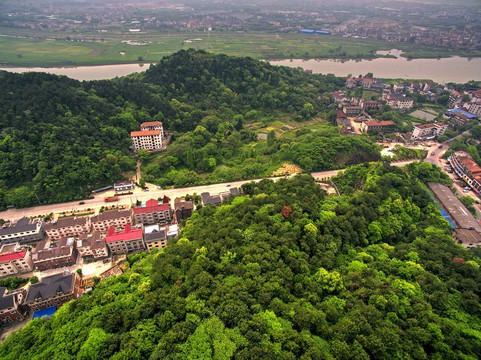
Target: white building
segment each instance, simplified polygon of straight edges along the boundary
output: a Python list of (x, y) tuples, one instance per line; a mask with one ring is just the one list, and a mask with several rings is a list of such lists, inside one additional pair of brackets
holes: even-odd
[(162, 134), (160, 130), (151, 130), (149, 131), (135, 131), (131, 132), (131, 138), (133, 143), (133, 147), (136, 152), (140, 149), (153, 150), (162, 149)]
[(14, 275), (19, 273), (23, 273), (27, 272), (32, 271), (33, 267), (32, 256), (30, 251), (21, 248), (18, 243), (16, 244), (11, 244), (2, 246), (0, 250), (0, 277)]
[(440, 123), (438, 122), (436, 123), (421, 124), (416, 126), (415, 126), (412, 133), (412, 137), (415, 138), (421, 139), (429, 137), (434, 137), (444, 135), (445, 132), (448, 126), (448, 124)]

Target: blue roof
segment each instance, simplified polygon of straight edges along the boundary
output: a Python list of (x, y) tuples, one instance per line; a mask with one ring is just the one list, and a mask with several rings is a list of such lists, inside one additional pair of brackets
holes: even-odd
[(33, 319), (39, 318), (46, 317), (50, 318), (56, 311), (57, 310), (55, 306), (36, 311), (33, 316)]
[(298, 31), (301, 33), (307, 33), (312, 34), (316, 31), (315, 30), (307, 29), (302, 29)]
[(447, 115), (452, 115), (458, 113), (460, 113), (464, 115), (469, 118), (474, 119), (478, 118), (477, 116), (466, 111), (461, 109), (452, 109), (452, 110), (445, 111)]

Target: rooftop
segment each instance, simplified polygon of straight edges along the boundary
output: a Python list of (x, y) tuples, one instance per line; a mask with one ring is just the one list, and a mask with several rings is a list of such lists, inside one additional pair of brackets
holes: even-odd
[(138, 207), (134, 208), (134, 214), (143, 214), (157, 212), (166, 211), (170, 210), (170, 203), (160, 204), (160, 206), (158, 201), (154, 199), (151, 199), (146, 202), (146, 206), (144, 207)]
[(481, 236), (476, 230), (464, 229), (456, 229), (453, 234), (459, 241), (463, 246), (467, 247), (471, 247), (476, 246), (481, 243)]
[(118, 219), (127, 217), (127, 218), (131, 216), (131, 214), (130, 210), (120, 210), (114, 209), (116, 210), (108, 210), (103, 212), (98, 215), (93, 216), (91, 217), (91, 221), (92, 223), (101, 222), (108, 220)]
[(30, 286), (25, 302), (26, 304), (34, 302), (39, 298), (46, 298), (54, 296), (60, 293), (69, 293), (73, 291), (74, 282), (75, 276), (69, 272), (57, 274), (44, 278), (39, 282)]
[(106, 242), (109, 243), (119, 241), (130, 241), (140, 239), (142, 239), (142, 230), (141, 228), (137, 229), (131, 229), (131, 227), (128, 223), (125, 227), (124, 231), (119, 232), (115, 232), (115, 229), (112, 227), (110, 227), (108, 233), (106, 237)]
[(37, 224), (33, 223), (31, 225), (30, 220), (30, 219), (26, 217), (22, 217), (24, 218), (19, 219), (16, 224), (6, 228), (1, 228), (0, 231), (0, 236), (3, 235), (9, 235), (17, 233), (29, 231), (33, 231), (37, 229)]
[(447, 212), (449, 216), (450, 215), (460, 228), (467, 229), (473, 229), (481, 233), (481, 225), (466, 208), (456, 196), (452, 192), (449, 188), (444, 185), (437, 183), (428, 183), (428, 186), (440, 202), (443, 207)]
[(45, 230), (56, 229), (67, 227), (76, 226), (78, 225), (83, 226), (87, 224), (89, 219), (86, 217), (78, 217), (74, 216), (72, 217), (66, 217), (60, 218), (55, 222), (51, 222), (46, 224), (45, 226)]
[(0, 257), (0, 263), (10, 262), (8, 261), (10, 261), (24, 258), (27, 252), (27, 250), (22, 250), (24, 251), (9, 253), (1, 254)]
[(132, 131), (131, 133), (131, 137), (142, 136), (151, 136), (160, 135), (160, 130), (152, 130), (148, 131)]
[(162, 126), (162, 122), (156, 121), (152, 122), (145, 122), (140, 125), (140, 128), (146, 127), (157, 126)]

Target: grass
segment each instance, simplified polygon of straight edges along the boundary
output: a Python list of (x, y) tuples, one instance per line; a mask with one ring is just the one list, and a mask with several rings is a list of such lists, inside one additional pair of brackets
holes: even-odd
[[(440, 56), (450, 56), (456, 54), (443, 50), (437, 50), (390, 43), (373, 39), (356, 39), (337, 36), (321, 36), (298, 34), (281, 34), (278, 38), (275, 34), (261, 33), (243, 35), (232, 33), (201, 33), (162, 35), (116, 35), (102, 34), (102, 38), (85, 35), (71, 35), (72, 40), (66, 40), (67, 34), (49, 34), (33, 35), (25, 32), (26, 37), (4, 36), (0, 37), (0, 65), (15, 66), (38, 66), (42, 67), (61, 66), (118, 64), (139, 62), (139, 57), (148, 62), (156, 62), (163, 57), (179, 50), (190, 48), (201, 49), (211, 52), (239, 56), (249, 56), (259, 59), (319, 58), (359, 59), (376, 57), (375, 52), (379, 50), (388, 50), (394, 47), (400, 48), (413, 58), (421, 57), (436, 58)], [(130, 45), (124, 42), (128, 40), (139, 42), (149, 42), (145, 45)], [(481, 56), (481, 52), (469, 53), (458, 52), (457, 54), (468, 56)], [(186, 39), (200, 38), (203, 40), (186, 43)], [(53, 40), (45, 40), (49, 37)]]

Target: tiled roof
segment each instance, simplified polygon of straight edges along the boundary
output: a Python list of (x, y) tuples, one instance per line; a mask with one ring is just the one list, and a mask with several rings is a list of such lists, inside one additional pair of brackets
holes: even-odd
[(386, 121), (367, 121), (364, 123), (368, 126), (391, 126), (396, 124), (392, 121), (388, 120)]
[(38, 243), (33, 253), (34, 261), (42, 261), (47, 260), (54, 257), (59, 257), (68, 256), (72, 253), (74, 246), (74, 240), (70, 238), (63, 238), (56, 242), (43, 240)]
[(24, 217), (17, 221), (17, 223), (13, 226), (11, 226), (7, 228), (0, 229), (0, 235), (8, 235), (23, 232), (36, 230), (37, 226), (37, 224), (30, 224), (30, 219), (25, 217)]
[(167, 211), (170, 210), (170, 204), (163, 204), (159, 205), (157, 200), (153, 199), (151, 199), (146, 202), (146, 207), (140, 207), (134, 208), (134, 214), (140, 214), (153, 213), (154, 211), (159, 212)]
[(48, 223), (44, 226), (45, 230), (56, 229), (73, 226), (77, 226), (78, 225), (83, 226), (87, 224), (88, 222), (88, 218), (86, 217), (80, 217), (78, 218), (74, 216), (75, 217), (66, 217), (58, 219), (56, 223), (50, 222), (52, 223)]
[(112, 231), (113, 227), (109, 228), (109, 231), (106, 237), (106, 242), (109, 243), (119, 241), (130, 241), (140, 239), (142, 239), (142, 229), (131, 229), (130, 225), (127, 224), (124, 231), (118, 232), (114, 232)]
[(152, 130), (148, 131), (132, 131), (131, 133), (131, 137), (142, 136), (147, 136), (160, 135), (160, 130)]
[(34, 284), (30, 286), (25, 302), (27, 303), (34, 302), (38, 298), (46, 298), (51, 297), (59, 293), (69, 293), (73, 291), (74, 279), (74, 274), (69, 273), (67, 274), (62, 273), (43, 278), (39, 283)]
[(143, 127), (158, 126), (162, 126), (162, 122), (156, 121), (152, 122), (145, 122), (140, 125), (141, 129)]
[(101, 222), (108, 220), (119, 219), (127, 217), (128, 219), (131, 215), (131, 214), (130, 210), (120, 210), (114, 209), (116, 210), (108, 210), (98, 215), (93, 216), (91, 217), (91, 221), (92, 223)]
[(10, 261), (24, 258), (27, 252), (27, 250), (24, 250), (24, 251), (9, 253), (0, 255), (0, 263), (10, 262), (8, 261)]
[(1, 287), (0, 290), (0, 310), (4, 310), (14, 306), (14, 294), (9, 294), (11, 295), (4, 296), (7, 291), (7, 289), (3, 287)]

